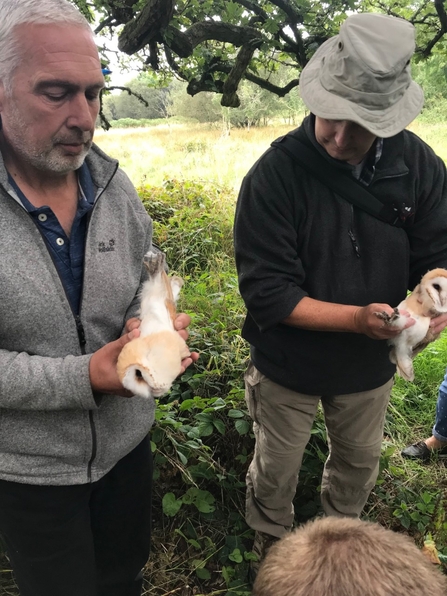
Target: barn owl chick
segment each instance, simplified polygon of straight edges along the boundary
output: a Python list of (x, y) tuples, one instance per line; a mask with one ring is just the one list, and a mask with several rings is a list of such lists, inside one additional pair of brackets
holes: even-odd
[[(413, 357), (430, 343), (438, 338), (440, 334), (434, 334), (429, 327), (430, 320), (442, 313), (447, 312), (447, 269), (436, 268), (430, 271), (422, 277), (421, 281), (407, 298), (398, 305), (391, 316), (386, 313), (375, 313), (378, 317), (383, 319), (386, 324), (403, 330), (400, 334), (387, 341), (391, 347), (390, 360), (396, 364), (398, 374), (408, 381), (414, 381)], [(399, 315), (399, 311), (407, 311), (416, 322), (413, 326), (404, 329), (406, 318)]]
[(160, 396), (169, 391), (174, 380), (180, 373), (182, 360), (190, 355), (187, 345), (174, 328), (174, 322), (176, 315), (176, 304), (183, 282), (180, 277), (167, 275), (164, 268), (165, 262), (164, 254), (150, 251), (145, 255), (144, 263), (149, 273), (149, 278), (143, 285), (140, 300), (140, 337), (134, 339), (125, 345), (120, 354), (117, 364), (117, 372), (122, 385), (135, 395), (147, 398)]

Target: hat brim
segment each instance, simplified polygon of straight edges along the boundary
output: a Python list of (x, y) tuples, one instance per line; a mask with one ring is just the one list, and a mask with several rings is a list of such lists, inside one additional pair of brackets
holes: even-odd
[(420, 112), (424, 103), (424, 95), (420, 86), (412, 81), (400, 100), (389, 108), (377, 110), (368, 109), (328, 91), (321, 85), (319, 75), (323, 58), (330, 53), (338, 42), (338, 35), (322, 44), (300, 75), (300, 94), (304, 102), (313, 114), (319, 117), (331, 120), (347, 120), (355, 122), (376, 136), (385, 138), (393, 136), (405, 129), (416, 117)]

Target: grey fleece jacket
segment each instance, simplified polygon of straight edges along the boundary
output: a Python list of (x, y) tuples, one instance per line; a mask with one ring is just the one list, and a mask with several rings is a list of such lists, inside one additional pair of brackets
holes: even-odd
[[(135, 397), (130, 399), (116, 396), (92, 394), (88, 371), (91, 354), (107, 343), (120, 337), (126, 320), (138, 313), (138, 294), (144, 275), (142, 264), (144, 254), (150, 249), (152, 240), (152, 223), (130, 181), (115, 162), (94, 145), (86, 158), (97, 191), (86, 237), (84, 277), (80, 316), (77, 324), (51, 256), (37, 227), (9, 185), (4, 164), (0, 163), (0, 479), (22, 483), (52, 485), (80, 484), (98, 480), (147, 435), (154, 418), (154, 401)], [(80, 337), (79, 322), (85, 332), (85, 347)]]

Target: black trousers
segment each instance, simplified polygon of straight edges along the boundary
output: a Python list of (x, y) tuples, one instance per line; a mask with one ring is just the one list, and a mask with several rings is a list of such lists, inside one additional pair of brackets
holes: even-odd
[(0, 532), (4, 540), (21, 596), (140, 596), (142, 587), (142, 569), (149, 557), (151, 513), (152, 459), (148, 437), (117, 464), (113, 469), (97, 482), (82, 485), (60, 486), (39, 486), (0, 481)]

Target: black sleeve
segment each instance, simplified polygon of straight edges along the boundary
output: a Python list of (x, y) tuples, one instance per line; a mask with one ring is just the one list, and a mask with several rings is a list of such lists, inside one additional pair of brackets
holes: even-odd
[(298, 204), (296, 188), (293, 184), (296, 173), (290, 164), (282, 162), (277, 150), (269, 149), (244, 179), (239, 195), (236, 210), (234, 234), (236, 264), (238, 273), (240, 291), (248, 310), (260, 329), (264, 331), (276, 325), (291, 313), (300, 300), (307, 295), (301, 286), (305, 278), (303, 266), (298, 253), (298, 222), (305, 206)]
[(409, 289), (413, 289), (419, 282), (422, 276), (430, 270), (439, 267), (447, 268), (447, 179), (445, 165), (424, 142), (420, 149), (415, 166), (418, 172), (416, 179), (417, 208), (414, 220), (407, 230), (410, 244), (410, 272)]

